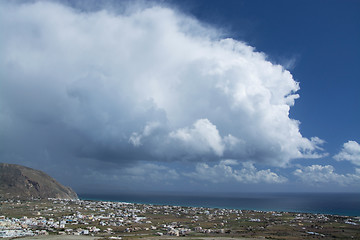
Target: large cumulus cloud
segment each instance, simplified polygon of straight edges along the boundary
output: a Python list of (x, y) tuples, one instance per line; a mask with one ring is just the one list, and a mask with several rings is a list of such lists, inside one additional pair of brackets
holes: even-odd
[(293, 159), (320, 157), (322, 140), (315, 138), (304, 138), (299, 131), (299, 121), (289, 118), (289, 111), (298, 95), (299, 86), (289, 71), (268, 61), (265, 55), (244, 43), (231, 39), (222, 39), (216, 29), (205, 27), (195, 20), (169, 8), (158, 6), (138, 8), (121, 15), (104, 10), (93, 12), (84, 12), (51, 2), (38, 2), (26, 4), (0, 3), (0, 103), (1, 141), (0, 152), (3, 158), (12, 161), (24, 158), (44, 156), (50, 160), (52, 155), (62, 155), (77, 159), (90, 159), (126, 163), (139, 160), (152, 161), (201, 161), (231, 159), (284, 166)]

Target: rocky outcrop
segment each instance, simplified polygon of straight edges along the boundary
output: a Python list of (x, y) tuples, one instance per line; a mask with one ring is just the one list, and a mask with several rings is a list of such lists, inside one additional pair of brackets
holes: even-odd
[(24, 166), (13, 164), (4, 163), (0, 163), (0, 199), (29, 199), (38, 198), (43, 199), (50, 198), (73, 199), (78, 199), (77, 195), (71, 188), (64, 186), (59, 183), (54, 179), (48, 175), (41, 171), (30, 168)]

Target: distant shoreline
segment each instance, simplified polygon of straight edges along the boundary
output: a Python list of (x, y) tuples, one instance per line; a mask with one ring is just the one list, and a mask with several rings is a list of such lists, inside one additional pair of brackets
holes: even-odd
[(243, 196), (226, 197), (218, 196), (203, 196), (162, 194), (132, 193), (130, 194), (114, 194), (110, 195), (102, 194), (79, 194), (79, 198), (83, 200), (105, 201), (120, 202), (125, 202), (139, 204), (164, 205), (191, 207), (199, 207), (227, 209), (284, 212), (292, 212), (318, 214), (324, 214), (344, 216), (360, 216), (360, 193), (283, 193), (279, 194), (269, 193), (248, 193)]

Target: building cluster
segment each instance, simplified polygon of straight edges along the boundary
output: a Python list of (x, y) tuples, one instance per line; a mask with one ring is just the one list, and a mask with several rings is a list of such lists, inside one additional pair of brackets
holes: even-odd
[[(54, 234), (111, 236), (115, 239), (115, 234), (136, 234), (182, 236), (201, 234), (220, 234), (239, 233), (238, 229), (244, 229), (239, 232), (263, 231), (276, 226), (287, 225), (299, 229), (305, 234), (319, 236), (326, 236), (313, 230), (321, 230), (324, 223), (331, 221), (356, 226), (360, 224), (360, 219), (340, 216), (316, 214), (277, 212), (268, 212), (244, 210), (195, 207), (165, 206), (142, 204), (135, 204), (119, 202), (50, 199), (46, 201), (35, 200), (31, 202), (23, 202), (10, 200), (1, 202), (1, 206), (5, 206), (9, 209), (16, 209), (22, 206), (29, 215), (18, 218), (12, 217), (0, 216), (0, 238), (26, 236)], [(171, 219), (179, 219), (179, 221), (167, 221)]]
[[(0, 236), (1, 238), (10, 237), (30, 236), (32, 236), (36, 234), (18, 219), (14, 218), (12, 219), (8, 219), (4, 217), (6, 216), (0, 216)], [(39, 232), (40, 235), (44, 232)]]

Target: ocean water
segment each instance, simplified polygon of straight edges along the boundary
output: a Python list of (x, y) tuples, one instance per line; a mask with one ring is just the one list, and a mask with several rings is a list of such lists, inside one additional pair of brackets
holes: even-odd
[(198, 195), (190, 194), (163, 194), (134, 193), (130, 194), (116, 194), (112, 195), (90, 194), (79, 194), (80, 199), (92, 200), (113, 201), (136, 203), (150, 204), (159, 205), (171, 205), (182, 206), (205, 207), (220, 208), (250, 210), (273, 211), (303, 212), (306, 213), (315, 213), (330, 214), (350, 216), (360, 216), (360, 193), (253, 193), (231, 194), (220, 194), (216, 196), (209, 194)]

